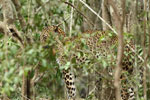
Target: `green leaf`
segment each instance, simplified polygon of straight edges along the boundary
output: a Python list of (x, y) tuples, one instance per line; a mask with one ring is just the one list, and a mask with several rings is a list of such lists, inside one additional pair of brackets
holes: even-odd
[(42, 59), (42, 63), (43, 67), (46, 67), (47, 65), (47, 61), (44, 59)]

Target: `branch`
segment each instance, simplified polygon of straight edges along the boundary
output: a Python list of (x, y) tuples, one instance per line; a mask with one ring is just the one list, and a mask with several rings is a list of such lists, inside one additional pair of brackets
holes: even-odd
[(120, 77), (122, 65), (123, 55), (124, 49), (123, 34), (123, 30), (125, 15), (125, 6), (126, 0), (122, 0), (121, 5), (122, 3), (122, 13), (123, 11), (122, 21), (121, 18), (120, 16), (119, 18), (118, 11), (115, 4), (113, 0), (110, 1), (111, 0), (109, 0), (109, 4), (111, 5), (114, 11), (114, 15), (116, 19), (115, 20), (117, 23), (116, 22), (117, 26), (116, 26), (118, 33), (118, 47), (117, 58), (115, 71), (114, 78), (115, 78), (114, 80), (115, 92), (116, 96), (116, 100), (121, 100), (120, 84)]
[(12, 25), (8, 26), (6, 22), (1, 22), (0, 20), (0, 29), (2, 29), (4, 34), (6, 34), (10, 36), (12, 36), (13, 39), (19, 41), (19, 44), (20, 42), (22, 49), (24, 45), (24, 44), (23, 40), (20, 35), (20, 33), (21, 32), (17, 31), (16, 27)]
[[(144, 94), (144, 100), (147, 100), (147, 87), (146, 80), (146, 76), (147, 72), (146, 74), (147, 68), (147, 58), (148, 54), (146, 52), (146, 32), (147, 28), (146, 30), (147, 26), (147, 20), (145, 15), (144, 18), (144, 32), (143, 39), (144, 37), (143, 41), (142, 45), (143, 44), (142, 48), (143, 46), (143, 51), (144, 61), (144, 65), (143, 78), (143, 82), (144, 92), (143, 90)], [(147, 12), (147, 0), (144, 0), (144, 11)]]
[(82, 13), (78, 10), (75, 6), (68, 2), (63, 2), (66, 4), (67, 4), (72, 7), (85, 18), (87, 21), (88, 22), (94, 27), (94, 23), (89, 19)]
[(9, 26), (9, 29), (8, 30), (11, 36), (17, 39), (17, 41), (19, 41), (20, 42), (22, 46), (24, 46), (24, 42), (20, 35), (20, 33), (16, 28), (15, 26)]
[(117, 4), (113, 1), (115, 0), (108, 0), (108, 4), (111, 5), (114, 11), (114, 14), (116, 18), (120, 23), (121, 21), (121, 19), (119, 15), (119, 12), (116, 7), (118, 5), (114, 5)]
[(99, 16), (97, 12), (96, 12), (88, 5), (82, 0), (79, 1), (83, 4), (93, 13), (101, 20), (112, 30), (115, 34), (119, 34), (105, 21), (101, 16)]

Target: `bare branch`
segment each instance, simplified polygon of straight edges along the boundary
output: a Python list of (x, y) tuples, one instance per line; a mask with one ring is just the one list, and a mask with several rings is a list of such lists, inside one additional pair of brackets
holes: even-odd
[(68, 2), (63, 2), (66, 4), (67, 4), (72, 7), (85, 18), (87, 21), (88, 22), (93, 26), (94, 26), (93, 22), (89, 19), (82, 13), (78, 10), (75, 6)]
[[(109, 4), (108, 6), (108, 0), (102, 0), (102, 18), (111, 25), (111, 22), (110, 13), (108, 9)], [(103, 30), (109, 30), (110, 29), (103, 21), (103, 24), (102, 22)]]
[(110, 24), (109, 26), (109, 22), (108, 24), (102, 17), (97, 14), (99, 13), (97, 13), (88, 5), (82, 0), (79, 1), (83, 4), (92, 12), (101, 20), (113, 31), (116, 35), (119, 34), (115, 31), (116, 30), (112, 28)]
[(116, 20), (117, 18), (120, 23), (121, 21), (121, 19), (119, 15), (119, 11), (117, 9), (115, 4), (117, 4), (113, 1), (115, 0), (108, 0), (109, 5), (111, 5), (114, 11), (114, 16), (115, 14)]
[[(146, 37), (147, 23), (147, 19), (145, 14), (144, 19), (144, 32), (143, 39), (144, 37), (143, 41), (142, 45), (143, 44), (142, 48), (143, 46), (143, 50), (144, 62), (144, 66), (143, 79), (144, 93), (144, 100), (147, 100), (147, 89), (146, 78), (147, 64), (147, 60), (146, 47)], [(144, 11), (147, 12), (147, 0), (144, 0)]]
[(123, 55), (124, 48), (123, 35), (123, 28), (125, 16), (125, 6), (126, 0), (122, 0), (122, 13), (123, 11), (122, 21), (121, 18), (119, 15), (119, 13), (113, 0), (109, 0), (109, 3), (112, 7), (114, 11), (114, 15), (116, 19), (115, 20), (117, 25), (116, 26), (118, 33), (118, 46), (117, 59), (115, 72), (114, 77), (115, 79), (114, 80), (115, 92), (116, 96), (116, 100), (121, 100), (120, 85), (120, 77), (122, 65)]

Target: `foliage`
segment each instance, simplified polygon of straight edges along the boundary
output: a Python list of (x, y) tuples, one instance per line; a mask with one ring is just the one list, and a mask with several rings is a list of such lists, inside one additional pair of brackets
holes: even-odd
[[(108, 75), (105, 76), (106, 72), (105, 73), (106, 68), (111, 70), (110, 66), (114, 68), (116, 61), (111, 59), (116, 59), (116, 55), (110, 53), (105, 57), (100, 57), (91, 61), (92, 62), (97, 62), (101, 65), (95, 65), (98, 63), (90, 64), (87, 62), (84, 64), (77, 64), (75, 60), (71, 61), (67, 61), (65, 65), (59, 68), (56, 60), (57, 52), (56, 50), (54, 54), (53, 48), (56, 44), (53, 38), (50, 38), (47, 45), (49, 47), (44, 48), (40, 41), (40, 35), (44, 27), (51, 25), (56, 25), (60, 24), (60, 28), (61, 26), (64, 31), (65, 30), (67, 37), (70, 34), (79, 38), (72, 42), (68, 41), (64, 43), (65, 55), (68, 56), (72, 53), (76, 53), (73, 50), (77, 44), (81, 43), (82, 48), (86, 51), (88, 47), (85, 42), (85, 39), (81, 38), (84, 34), (80, 31), (85, 29), (83, 29), (84, 24), (88, 25), (88, 22), (85, 23), (85, 19), (79, 13), (74, 10), (73, 17), (72, 29), (71, 34), (69, 29), (70, 25), (70, 20), (71, 7), (65, 4), (61, 1), (53, 0), (20, 0), (21, 6), (21, 13), (26, 22), (27, 26), (22, 27), (18, 20), (15, 21), (15, 25), (20, 32), (24, 41), (26, 41), (25, 38), (28, 37), (34, 42), (30, 43), (26, 43), (24, 47), (16, 41), (10, 36), (5, 35), (0, 33), (0, 77), (2, 86), (0, 86), (0, 98), (4, 93), (12, 100), (20, 100), (22, 96), (21, 97), (22, 76), (23, 74), (27, 76), (29, 71), (31, 74), (30, 78), (33, 78), (35, 74), (35, 69), (38, 69), (38, 73), (39, 81), (35, 84), (36, 96), (37, 100), (40, 98), (47, 98), (51, 100), (55, 100), (57, 99), (64, 98), (65, 93), (64, 92), (64, 83), (62, 79), (63, 78), (62, 73), (62, 69), (67, 69), (72, 65), (75, 69), (73, 70), (78, 80), (77, 87), (80, 90), (85, 89), (86, 93), (86, 100), (96, 100), (94, 93), (88, 93), (90, 92), (86, 87), (95, 87), (93, 80), (95, 81), (99, 79), (99, 76), (97, 75), (98, 71), (103, 75), (103, 79), (100, 80), (110, 85), (107, 81), (109, 79), (113, 80), (113, 78)], [(129, 43), (137, 37), (137, 42), (136, 40), (137, 48), (137, 55), (143, 56), (142, 48), (139, 46), (142, 40), (140, 37), (141, 36), (140, 32), (136, 34), (128, 32), (125, 32), (124, 35), (125, 43)], [(77, 1), (75, 1), (76, 7), (84, 13), (89, 12)], [(108, 52), (114, 50), (117, 55), (117, 43), (111, 45), (108, 50)], [(107, 40), (107, 37), (103, 36), (99, 40), (100, 44), (103, 41)], [(138, 17), (139, 19), (145, 16), (145, 12), (141, 12)], [(141, 21), (138, 26), (140, 31), (142, 30), (143, 23)], [(109, 38), (113, 38), (114, 34), (113, 32), (109, 31)], [(138, 94), (142, 95), (143, 90), (141, 88)], [(79, 57), (84, 55), (81, 53), (77, 53)], [(138, 76), (134, 76), (136, 77), (131, 80), (136, 81)], [(130, 9), (129, 4), (127, 7), (127, 11), (131, 10)], [(132, 52), (125, 52), (125, 55), (128, 55)], [(90, 0), (86, 0), (90, 6)], [(147, 40), (146, 46), (148, 47), (149, 44)], [(131, 1), (126, 2), (131, 5)], [(0, 17), (2, 14), (0, 8)], [(91, 37), (88, 35), (84, 37)], [(92, 56), (86, 55), (90, 58)], [(68, 0), (71, 2), (74, 0)], [(145, 38), (149, 38), (148, 36)], [(136, 58), (132, 57), (130, 58)], [(80, 95), (84, 92), (80, 92), (82, 93)]]

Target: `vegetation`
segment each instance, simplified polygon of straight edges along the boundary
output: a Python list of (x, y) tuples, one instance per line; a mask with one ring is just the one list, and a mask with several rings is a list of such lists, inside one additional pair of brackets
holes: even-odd
[[(78, 0), (0, 0), (0, 80), (0, 100), (67, 100), (67, 92), (65, 86), (63, 71), (69, 69), (74, 73), (75, 83), (77, 90), (76, 100), (121, 100), (121, 88), (124, 81), (130, 81), (134, 89), (136, 100), (149, 100), (150, 96), (148, 95), (150, 92), (149, 88), (150, 86), (150, 81), (149, 77), (150, 73), (149, 69), (150, 65), (150, 0)], [(87, 44), (87, 38), (95, 39), (94, 35), (103, 31), (107, 32), (107, 35), (101, 35), (98, 40), (100, 44), (100, 57), (97, 59), (94, 58)], [(57, 47), (59, 43), (54, 36), (58, 37), (63, 44), (64, 54), (67, 59), (64, 65), (60, 67), (58, 60), (60, 52), (61, 46)], [(48, 32), (49, 36), (46, 42), (42, 43), (40, 35), (47, 32), (46, 27), (54, 25), (58, 27), (56, 29)], [(77, 63), (76, 59), (71, 59), (71, 54), (75, 54), (79, 57), (86, 55), (89, 60), (90, 58), (90, 63)], [(127, 66), (132, 67), (132, 69), (128, 71), (122, 71), (123, 67), (124, 59), (127, 59)], [(89, 52), (84, 54), (73, 49), (79, 45), (83, 52)], [(58, 28), (62, 29), (65, 33), (65, 37), (63, 37), (57, 29)], [(120, 79), (122, 76), (128, 79), (122, 81)], [(129, 75), (131, 71), (133, 69), (132, 75)], [(102, 42), (108, 42), (108, 45)], [(131, 87), (130, 83), (127, 87)], [(116, 37), (118, 40), (116, 43)], [(93, 52), (97, 52), (97, 48), (96, 50)]]

